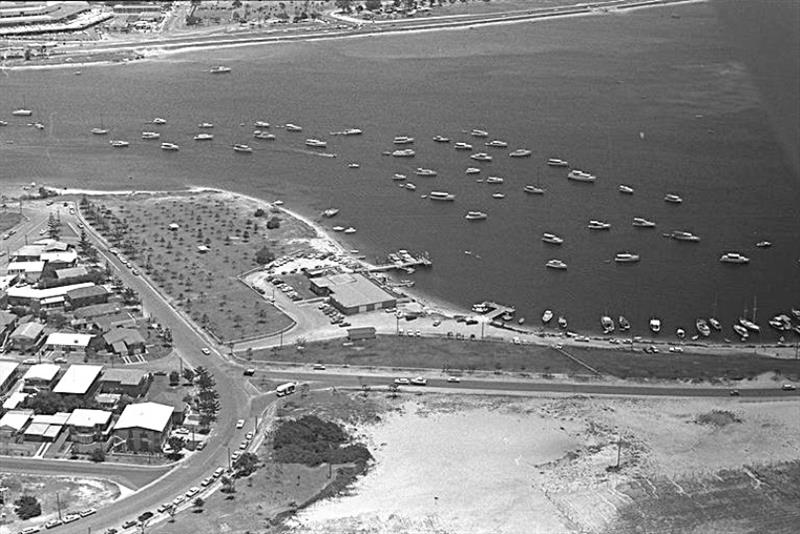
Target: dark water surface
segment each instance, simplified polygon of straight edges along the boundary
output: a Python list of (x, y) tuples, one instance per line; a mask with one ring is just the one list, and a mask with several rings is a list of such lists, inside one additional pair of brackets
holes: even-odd
[[(282, 198), (288, 207), (316, 217), (323, 208), (340, 207), (340, 215), (323, 223), (356, 226), (359, 232), (343, 239), (372, 258), (400, 248), (429, 251), (435, 268), (413, 274), (418, 290), (465, 307), (478, 300), (491, 299), (513, 305), (534, 324), (545, 307), (567, 316), (573, 329), (598, 330), (600, 314), (626, 314), (637, 332), (645, 332), (650, 315), (659, 315), (670, 335), (678, 325), (693, 331), (694, 318), (715, 313), (726, 323), (725, 336), (734, 337), (729, 325), (757, 300), (759, 321), (800, 304), (800, 187), (791, 140), (790, 118), (765, 104), (763, 82), (781, 88), (787, 71), (759, 72), (756, 84), (741, 49), (766, 55), (731, 38), (712, 4), (696, 4), (624, 14), (465, 30), (193, 52), (139, 64), (73, 69), (4, 72), (0, 77), (0, 117), (11, 124), (0, 129), (0, 180), (9, 183), (32, 182), (91, 188), (160, 189), (192, 184), (222, 187), (268, 199)], [(437, 133), (468, 142), (470, 128), (482, 128), (510, 143), (508, 150), (479, 147), (495, 156), (492, 163), (476, 165), (464, 152), (430, 141)], [(599, 175), (594, 186), (568, 182), (565, 170), (549, 168), (543, 162), (554, 155)], [(279, 140), (269, 143), (251, 138), (254, 120), (303, 125), (304, 133), (291, 133), (272, 127)], [(406, 161), (381, 155), (399, 134), (415, 136), (417, 156)], [(336, 159), (320, 157), (303, 146), (305, 137), (325, 137)], [(162, 140), (182, 145), (178, 153), (161, 152), (156, 141), (140, 140), (141, 130), (161, 130)], [(489, 186), (463, 173), (469, 165), (506, 179), (503, 185)], [(9, 114), (24, 103), (46, 127), (43, 132), (23, 125), (28, 121)], [(721, 265), (719, 255), (733, 249), (752, 257), (747, 267)], [(691, 230), (703, 239), (699, 244), (680, 243), (660, 235), (674, 229)], [(214, 122), (214, 141), (202, 144), (191, 139), (200, 121)], [(626, 250), (639, 253), (643, 261), (634, 265), (613, 264), (614, 253)], [(457, 194), (454, 203), (437, 203), (419, 197), (435, 189)], [(540, 242), (542, 231), (559, 233), (567, 242), (557, 250)], [(390, 176), (403, 171), (418, 187), (416, 192), (401, 190)], [(586, 221), (597, 218), (612, 223), (611, 232), (589, 232)], [(365, 130), (361, 137), (330, 137), (329, 132), (353, 126)], [(553, 256), (569, 263), (568, 272), (547, 271), (544, 263)], [(657, 221), (656, 231), (632, 228), (634, 215)], [(488, 221), (470, 224), (463, 215), (474, 208), (489, 213)], [(537, 183), (548, 190), (544, 197), (524, 195), (523, 185)], [(506, 153), (519, 146), (533, 150), (533, 158), (510, 159)], [(232, 74), (212, 76), (206, 70), (218, 62), (233, 67)], [(437, 178), (413, 177), (417, 165), (437, 169)], [(233, 143), (250, 143), (256, 152), (246, 156), (230, 150)], [(107, 145), (110, 138), (129, 139), (131, 147), (117, 151)], [(666, 192), (680, 193), (685, 202), (676, 206), (662, 201)], [(108, 137), (92, 136), (88, 131), (101, 123), (112, 131)], [(636, 188), (634, 196), (623, 196), (616, 190), (621, 182)], [(145, 124), (158, 115), (169, 123), (160, 127)], [(756, 249), (756, 241), (774, 241), (772, 249)], [(497, 190), (507, 194), (502, 201), (490, 197)], [(348, 169), (349, 161), (359, 161), (360, 169)]]

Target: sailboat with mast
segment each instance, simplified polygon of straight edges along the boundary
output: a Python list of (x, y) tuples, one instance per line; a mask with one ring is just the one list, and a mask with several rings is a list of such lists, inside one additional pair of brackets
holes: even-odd
[(752, 320), (748, 320), (746, 317), (747, 313), (745, 308), (745, 312), (742, 317), (740, 317), (738, 321), (740, 325), (751, 331), (758, 333), (760, 332), (760, 327), (757, 325), (756, 320), (757, 302), (754, 296), (754, 304), (753, 309)]

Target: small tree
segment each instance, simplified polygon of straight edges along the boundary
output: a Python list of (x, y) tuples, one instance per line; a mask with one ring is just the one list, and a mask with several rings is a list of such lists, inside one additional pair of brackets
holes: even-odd
[(201, 497), (197, 497), (193, 502), (194, 508), (194, 512), (196, 513), (200, 513), (203, 511), (202, 509), (205, 503), (205, 502)]
[(97, 447), (91, 452), (89, 457), (91, 461), (98, 463), (104, 462), (106, 458), (106, 454), (103, 448)]
[(170, 385), (174, 386), (179, 384), (180, 380), (180, 374), (176, 371), (172, 370), (169, 375), (169, 379)]
[(14, 502), (15, 507), (14, 511), (20, 518), (24, 520), (39, 516), (41, 515), (41, 505), (35, 497), (30, 495), (23, 495)]
[(183, 377), (188, 383), (192, 383), (195, 377), (195, 372), (192, 368), (186, 367), (183, 371)]

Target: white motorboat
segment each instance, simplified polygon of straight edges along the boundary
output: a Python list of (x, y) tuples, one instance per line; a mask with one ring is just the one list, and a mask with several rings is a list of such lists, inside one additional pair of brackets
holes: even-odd
[(163, 125), (167, 123), (168, 122), (164, 119), (159, 117), (157, 117), (152, 120), (152, 124), (159, 125)]
[(603, 221), (597, 220), (590, 220), (587, 225), (587, 228), (594, 230), (608, 230), (611, 228), (611, 224)]
[(469, 175), (478, 174), (482, 171), (479, 168), (469, 167), (465, 170), (465, 174)]
[(8, 124), (8, 122), (6, 121), (0, 120), (0, 127), (3, 126), (7, 126)]
[(557, 259), (551, 259), (546, 262), (546, 267), (550, 269), (561, 270), (567, 270), (567, 264), (561, 260)]
[(504, 148), (508, 147), (508, 143), (504, 141), (498, 139), (494, 139), (483, 144), (488, 147), (499, 148)]
[(483, 152), (478, 152), (480, 153), (475, 153), (470, 155), (470, 158), (477, 161), (484, 161), (488, 162), (492, 161), (493, 157)]
[(532, 155), (532, 151), (527, 149), (521, 149), (521, 148), (513, 151), (509, 153), (509, 157), (516, 158), (529, 157)]
[(417, 176), (429, 177), (433, 177), (437, 176), (437, 172), (435, 170), (427, 168), (418, 167), (414, 172)]
[(755, 323), (743, 317), (740, 317), (738, 321), (740, 325), (746, 328), (755, 332), (760, 332), (760, 326), (759, 326)]
[(630, 330), (631, 324), (630, 326), (630, 322), (623, 316), (621, 314), (618, 318), (618, 324), (621, 331), (626, 331)]
[(669, 193), (665, 195), (664, 200), (669, 203), (679, 204), (683, 202), (683, 200), (679, 195), (671, 193)]
[(685, 330), (682, 328), (677, 328), (676, 331), (676, 336), (680, 339), (684, 339), (686, 335)]
[(501, 177), (493, 176), (489, 176), (485, 181), (485, 183), (490, 184), (503, 184), (505, 180)]
[(444, 191), (431, 191), (428, 196), (429, 199), (436, 201), (455, 201), (455, 195)]
[(254, 138), (264, 140), (275, 140), (276, 138), (275, 134), (270, 133), (262, 130), (254, 130), (253, 134)]
[(492, 198), (497, 199), (503, 199), (505, 198), (505, 194), (498, 192), (492, 194)]
[(405, 189), (412, 191), (416, 190), (416, 188), (415, 184), (409, 182), (404, 185)]
[(670, 237), (679, 241), (690, 242), (699, 242), (700, 238), (692, 233), (687, 231), (678, 230), (674, 230), (670, 235)]
[(32, 114), (32, 110), (23, 108), (18, 108), (20, 109), (13, 110), (11, 114), (13, 115), (11, 116), (31, 116)]
[(215, 65), (217, 66), (212, 66), (209, 70), (210, 73), (215, 74), (219, 74), (230, 73), (232, 69), (229, 67), (221, 65)]
[(558, 326), (563, 329), (567, 329), (568, 323), (566, 317), (562, 316), (559, 316), (557, 320)]
[(117, 148), (123, 148), (128, 147), (130, 143), (128, 141), (122, 140), (110, 140), (109, 142), (112, 147)]
[(450, 142), (450, 138), (441, 135), (437, 135), (433, 137), (433, 141), (435, 142), (442, 143), (448, 143)]
[(596, 181), (596, 176), (584, 171), (577, 169), (573, 169), (568, 173), (567, 178), (574, 181), (588, 183), (592, 183)]
[(347, 227), (344, 231), (345, 234), (352, 234), (356, 232), (356, 230), (355, 228), (351, 226), (352, 227)]
[(548, 309), (546, 309), (543, 313), (541, 319), (544, 324), (545, 324), (549, 323), (552, 319), (554, 315), (552, 311)]
[(305, 140), (305, 145), (309, 147), (316, 148), (323, 148), (327, 147), (327, 142), (319, 139), (313, 138), (309, 138)]
[(141, 138), (145, 140), (149, 140), (158, 139), (160, 138), (160, 133), (151, 131), (143, 131), (141, 135)]
[(162, 144), (161, 142), (161, 149), (167, 151), (178, 151), (180, 147), (176, 144), (167, 142), (163, 142)]
[(96, 127), (91, 129), (91, 133), (94, 135), (105, 135), (109, 133), (109, 130), (105, 128), (100, 127)]
[(332, 230), (336, 232), (343, 232), (345, 229), (345, 227), (337, 225), (332, 227)]
[(640, 261), (640, 256), (637, 254), (626, 252), (622, 252), (615, 255), (614, 261), (618, 263), (634, 263)]
[(348, 164), (348, 168), (355, 169), (360, 168), (360, 164), (356, 162), (351, 162)]
[(397, 157), (414, 157), (416, 152), (412, 149), (408, 148), (409, 149), (402, 149), (394, 150), (391, 154), (392, 156)]
[(549, 158), (547, 162), (547, 165), (553, 167), (568, 167), (569, 163), (566, 161), (561, 159), (555, 158)]
[(347, 136), (351, 136), (360, 135), (363, 133), (363, 130), (358, 128), (348, 128), (341, 132), (341, 135)]
[(560, 237), (555, 234), (545, 232), (542, 236), (542, 241), (546, 243), (555, 245), (559, 245), (563, 244), (564, 240)]
[(737, 252), (730, 252), (723, 254), (720, 258), (720, 262), (740, 265), (749, 263), (750, 259), (747, 257)]
[(747, 340), (745, 339), (749, 338), (749, 334), (748, 330), (744, 327), (738, 324), (734, 324), (733, 326), (733, 330), (739, 335), (742, 340)]
[(772, 242), (768, 241), (763, 241), (757, 242), (755, 246), (759, 248), (767, 248), (772, 246)]
[(322, 212), (322, 216), (325, 217), (330, 218), (335, 216), (341, 211), (337, 208), (328, 208)]
[(395, 136), (393, 142), (394, 144), (399, 145), (410, 144), (414, 142), (414, 138), (409, 136)]
[(284, 126), (285, 130), (289, 132), (302, 132), (303, 130), (304, 129), (300, 126), (292, 123), (286, 123)]
[(214, 136), (213, 134), (203, 133), (201, 133), (194, 136), (193, 139), (197, 141), (200, 141), (213, 140)]
[(255, 128), (264, 129), (270, 128), (270, 123), (265, 121), (260, 121), (260, 120), (254, 122), (254, 126)]
[(453, 147), (457, 150), (472, 150), (473, 146), (471, 144), (463, 142), (456, 142)]
[(709, 337), (711, 333), (711, 329), (708, 323), (705, 319), (701, 318), (697, 318), (695, 323), (697, 331), (704, 337)]
[(253, 151), (252, 147), (248, 145), (244, 144), (236, 144), (234, 145), (233, 146), (233, 150), (240, 153), (252, 153)]
[(473, 137), (484, 138), (488, 137), (488, 132), (478, 129), (472, 129), (470, 133)]
[(660, 332), (661, 328), (661, 323), (660, 319), (656, 317), (652, 317), (649, 322), (649, 326), (651, 331), (656, 334)]
[(407, 179), (407, 177), (405, 174), (395, 173), (392, 178), (392, 180), (397, 181), (403, 181)]
[(654, 228), (656, 225), (656, 223), (647, 219), (640, 217), (634, 217), (632, 225), (635, 227), (648, 228)]
[(536, 194), (540, 195), (544, 194), (546, 190), (538, 186), (532, 185), (525, 185), (523, 189), (524, 192), (530, 194)]
[(613, 320), (610, 316), (604, 315), (600, 319), (602, 329), (604, 334), (609, 334), (614, 331), (615, 327)]
[(468, 211), (465, 217), (467, 220), (474, 221), (485, 220), (489, 217), (485, 212), (479, 211)]
[(717, 331), (721, 331), (722, 327), (721, 323), (717, 318), (713, 317), (709, 317), (708, 322), (711, 327), (715, 330)]
[(633, 188), (629, 186), (624, 184), (620, 184), (618, 187), (620, 193), (632, 195), (631, 194), (635, 193)]
[(207, 122), (203, 122), (198, 124), (198, 128), (205, 129), (209, 129), (214, 127), (214, 124), (212, 123)]

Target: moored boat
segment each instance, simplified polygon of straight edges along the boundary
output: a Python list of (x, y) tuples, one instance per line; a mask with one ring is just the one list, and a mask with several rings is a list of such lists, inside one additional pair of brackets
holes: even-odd
[(433, 177), (437, 176), (437, 172), (435, 170), (428, 168), (419, 167), (414, 170), (415, 175), (419, 176), (428, 177)]
[(286, 131), (293, 132), (302, 132), (303, 128), (301, 126), (291, 123), (286, 123), (284, 127)]
[(629, 195), (634, 193), (634, 189), (633, 188), (629, 186), (624, 184), (620, 184), (618, 187), (620, 193), (626, 194), (630, 194)]
[(229, 67), (221, 65), (215, 65), (217, 66), (212, 66), (209, 70), (210, 73), (215, 74), (219, 74), (230, 73), (232, 69)]
[(483, 130), (477, 129), (472, 129), (469, 134), (473, 136), (473, 137), (484, 138), (488, 137), (488, 132)]
[(705, 319), (701, 318), (697, 318), (695, 325), (697, 330), (703, 337), (707, 337), (711, 335), (711, 330), (708, 323)]
[(722, 329), (722, 325), (720, 321), (717, 318), (713, 317), (709, 317), (708, 322), (713, 329), (717, 331), (721, 331)]
[(485, 181), (485, 183), (490, 184), (503, 184), (505, 180), (501, 177), (493, 176), (489, 176)]
[(482, 171), (479, 168), (469, 167), (465, 170), (465, 174), (470, 175), (474, 174), (478, 174)]
[(11, 114), (13, 115), (11, 116), (31, 116), (32, 114), (32, 110), (24, 108), (18, 108), (20, 109), (13, 110)]
[(567, 270), (567, 264), (561, 260), (557, 259), (551, 259), (546, 262), (546, 267), (550, 269), (559, 270)]
[(456, 142), (453, 147), (457, 150), (472, 150), (473, 146), (471, 144), (463, 142)]
[(416, 190), (416, 185), (412, 183), (409, 182), (404, 185), (405, 189), (412, 191)]
[(610, 316), (605, 315), (600, 317), (601, 326), (604, 334), (609, 334), (614, 331), (615, 327), (613, 320)]
[(405, 174), (395, 173), (392, 178), (392, 180), (397, 181), (402, 181), (406, 180), (407, 176)]
[(270, 123), (265, 121), (260, 121), (260, 120), (254, 122), (254, 127), (258, 128), (262, 128), (267, 129), (265, 128), (270, 128)]
[(614, 261), (618, 263), (635, 263), (640, 261), (640, 255), (628, 252), (622, 252), (615, 255)]
[(479, 211), (468, 211), (466, 215), (465, 214), (465, 219), (472, 221), (485, 220), (489, 217), (485, 212)]
[(305, 145), (309, 147), (316, 148), (323, 148), (327, 147), (327, 142), (316, 138), (309, 138), (305, 140)]
[(160, 133), (156, 132), (148, 131), (143, 131), (141, 135), (141, 138), (147, 140), (155, 139), (159, 139), (160, 137)]
[(676, 336), (680, 339), (684, 339), (686, 335), (685, 331), (684, 329), (679, 327), (679, 328), (676, 329)]
[(253, 135), (254, 138), (264, 140), (275, 140), (276, 138), (275, 134), (270, 133), (266, 131), (260, 130), (254, 130)]
[(176, 144), (167, 142), (162, 142), (161, 145), (161, 149), (167, 151), (178, 151), (180, 147)]
[(566, 161), (558, 158), (549, 158), (547, 162), (547, 165), (553, 167), (568, 167), (569, 165), (570, 164)]
[(450, 138), (441, 135), (437, 135), (433, 137), (433, 141), (435, 142), (442, 143), (446, 143), (450, 142)]
[(674, 230), (669, 236), (674, 239), (685, 242), (699, 242), (700, 238), (692, 233), (687, 231), (678, 230)]
[(568, 324), (567, 320), (565, 316), (559, 316), (557, 320), (558, 326), (563, 329), (567, 329)]
[(414, 138), (409, 136), (395, 136), (393, 142), (394, 144), (399, 145), (410, 144), (414, 142)]
[(732, 264), (738, 264), (740, 265), (749, 263), (749, 258), (737, 252), (729, 252), (723, 254), (720, 258), (720, 262)]
[(112, 147), (117, 148), (123, 148), (128, 147), (130, 143), (128, 141), (122, 140), (110, 140), (109, 142)]
[(563, 244), (564, 240), (560, 237), (555, 234), (546, 232), (542, 236), (542, 241), (546, 243), (555, 245), (559, 245)]
[(431, 191), (428, 196), (431, 200), (438, 201), (454, 201), (456, 195), (443, 191)]
[(649, 324), (650, 330), (654, 333), (659, 333), (661, 329), (661, 322), (659, 318), (655, 317), (651, 317)]
[(488, 147), (499, 148), (504, 148), (508, 147), (508, 143), (499, 139), (494, 139), (483, 144)]
[(541, 319), (544, 324), (545, 324), (549, 323), (552, 319), (554, 315), (552, 311), (548, 309), (546, 309), (543, 313)]
[(497, 199), (503, 199), (505, 198), (505, 194), (498, 192), (496, 192), (492, 194), (492, 198)]
[(168, 122), (164, 119), (159, 117), (157, 117), (152, 120), (152, 124), (159, 125), (163, 125), (167, 123)]
[(545, 189), (538, 186), (532, 185), (525, 185), (523, 188), (523, 192), (530, 194), (536, 194), (540, 195), (544, 194), (546, 190)]
[(248, 145), (244, 144), (234, 144), (233, 147), (232, 147), (234, 151), (241, 153), (252, 153), (253, 151), (252, 147)]
[(513, 151), (509, 153), (509, 157), (516, 158), (529, 157), (532, 155), (532, 151), (527, 149), (523, 149), (521, 148)]
[(679, 204), (683, 202), (683, 200), (679, 195), (671, 193), (669, 193), (665, 195), (664, 200), (669, 203)]
[(611, 224), (603, 221), (597, 220), (590, 220), (587, 225), (587, 228), (594, 230), (608, 230), (611, 228)]
[(345, 234), (352, 234), (356, 232), (356, 230), (354, 227), (350, 226), (351, 227), (347, 227), (344, 231)]
[(96, 127), (91, 129), (91, 133), (94, 135), (105, 135), (109, 133), (109, 130), (105, 128), (100, 127)]
[(337, 225), (332, 227), (332, 230), (336, 232), (343, 232), (345, 229), (345, 227)]
[(618, 324), (621, 331), (626, 331), (630, 330), (631, 324), (630, 326), (630, 322), (623, 316), (621, 314), (618, 318)]
[(214, 136), (213, 134), (203, 133), (201, 133), (194, 136), (193, 139), (197, 141), (212, 140), (213, 140)]
[(746, 340), (749, 336), (749, 334), (748, 330), (744, 327), (738, 324), (734, 324), (733, 326), (733, 330), (739, 335), (742, 340)]
[(395, 150), (391, 152), (391, 155), (395, 157), (414, 157), (416, 152), (412, 149), (408, 148), (409, 149), (401, 149)]
[(596, 181), (596, 176), (590, 173), (583, 171), (579, 169), (573, 169), (568, 173), (567, 178), (574, 181), (588, 183), (592, 183)]
[(205, 129), (213, 128), (215, 124), (207, 122), (203, 122), (198, 124), (198, 128)]
[(656, 223), (647, 219), (640, 217), (634, 217), (632, 225), (635, 227), (648, 228), (654, 228), (656, 225)]
[(335, 216), (341, 211), (337, 208), (328, 208), (322, 212), (322, 216), (325, 217), (330, 218)]
[(470, 158), (477, 161), (484, 161), (489, 162), (493, 160), (492, 156), (491, 156), (486, 153), (482, 152), (478, 152), (470, 155)]
[(772, 246), (772, 242), (768, 241), (763, 241), (757, 242), (755, 246), (759, 248), (767, 248)]
[(740, 325), (746, 328), (755, 332), (760, 332), (760, 326), (759, 326), (755, 323), (741, 316), (738, 320)]

